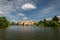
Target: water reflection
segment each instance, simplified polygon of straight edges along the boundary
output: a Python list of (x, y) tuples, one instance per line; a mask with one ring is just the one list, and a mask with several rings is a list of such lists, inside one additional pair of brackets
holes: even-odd
[(0, 40), (60, 40), (60, 28), (56, 28), (48, 27), (43, 27), (31, 26), (12, 26), (4, 29), (0, 29)]

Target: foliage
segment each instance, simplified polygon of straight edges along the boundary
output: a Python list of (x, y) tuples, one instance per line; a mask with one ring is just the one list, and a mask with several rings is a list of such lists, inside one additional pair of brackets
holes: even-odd
[(57, 21), (58, 23), (58, 18), (59, 17), (55, 16), (51, 19), (54, 21)]
[(9, 23), (5, 17), (0, 17), (0, 27), (8, 27), (10, 23), (10, 21)]
[(59, 21), (57, 16), (55, 16), (51, 19), (53, 20), (48, 20), (44, 19), (44, 21), (41, 21), (37, 23), (37, 26), (42, 26), (53, 27), (59, 27), (60, 25), (60, 23), (57, 21)]
[(43, 23), (44, 25), (43, 21), (38, 22), (36, 25), (39, 26), (44, 26)]
[(17, 25), (17, 23), (13, 22), (11, 22), (11, 25)]

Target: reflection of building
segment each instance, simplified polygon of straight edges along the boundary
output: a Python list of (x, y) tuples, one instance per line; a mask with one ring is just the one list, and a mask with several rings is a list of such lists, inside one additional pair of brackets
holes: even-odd
[(24, 24), (25, 25), (34, 25), (36, 22), (29, 20), (25, 20), (23, 21), (19, 21), (18, 24), (20, 25)]

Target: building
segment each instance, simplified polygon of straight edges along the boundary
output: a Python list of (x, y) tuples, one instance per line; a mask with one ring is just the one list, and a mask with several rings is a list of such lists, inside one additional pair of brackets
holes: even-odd
[(20, 20), (19, 22), (18, 20), (18, 25), (22, 25), (23, 23), (24, 22)]
[(28, 25), (34, 25), (36, 22), (29, 20), (23, 20), (25, 21), (22, 20), (18, 22), (18, 25), (23, 25), (21, 24)]
[(60, 22), (60, 17), (58, 17), (58, 18)]

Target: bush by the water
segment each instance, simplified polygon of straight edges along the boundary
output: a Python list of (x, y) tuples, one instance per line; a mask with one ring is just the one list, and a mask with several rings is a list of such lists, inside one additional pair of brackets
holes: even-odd
[(5, 17), (0, 17), (0, 28), (3, 27), (8, 27), (9, 25), (9, 23)]

